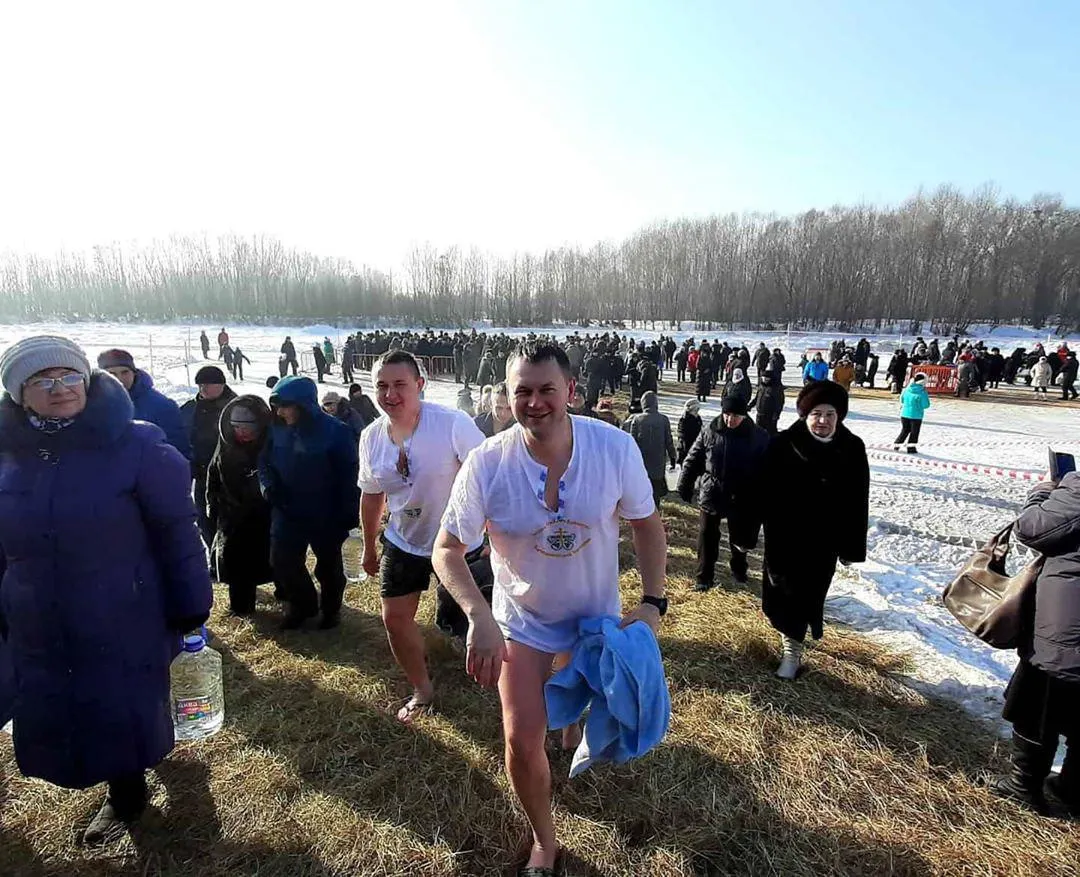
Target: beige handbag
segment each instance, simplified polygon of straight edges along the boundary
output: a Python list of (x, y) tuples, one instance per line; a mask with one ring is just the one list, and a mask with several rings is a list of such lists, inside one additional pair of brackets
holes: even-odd
[(958, 575), (943, 591), (944, 605), (956, 619), (979, 639), (996, 648), (1016, 648), (1030, 629), (1034, 611), (1035, 583), (1042, 570), (1044, 558), (1040, 555), (1011, 578), (1005, 574), (1005, 562), (1009, 549), (1009, 538), (1014, 524), (1010, 523), (973, 554)]

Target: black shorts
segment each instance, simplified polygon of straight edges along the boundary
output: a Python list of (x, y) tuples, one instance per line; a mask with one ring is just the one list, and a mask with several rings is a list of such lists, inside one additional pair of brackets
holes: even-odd
[[(433, 569), (430, 557), (414, 555), (401, 549), (381, 536), (382, 554), (380, 565), (380, 593), (383, 598), (400, 597), (429, 590)], [(478, 585), (482, 590), (486, 587), (490, 588), (492, 577), (488, 558), (484, 553), (484, 545), (465, 555)]]

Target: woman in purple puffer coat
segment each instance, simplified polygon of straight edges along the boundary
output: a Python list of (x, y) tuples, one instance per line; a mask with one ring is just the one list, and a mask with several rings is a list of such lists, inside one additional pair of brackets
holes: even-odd
[(154, 424), (134, 422), (131, 398), (117, 379), (91, 368), (83, 351), (69, 339), (38, 335), (16, 343), (0, 357), (0, 379), (6, 392), (0, 404), (0, 665), (0, 681), (0, 725), (13, 717), (16, 759), (23, 774), (74, 789), (108, 782), (108, 798), (83, 835), (87, 843), (99, 843), (141, 815), (147, 800), (145, 773), (174, 748), (168, 670), (182, 633), (202, 625), (208, 616), (213, 595), (190, 492), (190, 465)]

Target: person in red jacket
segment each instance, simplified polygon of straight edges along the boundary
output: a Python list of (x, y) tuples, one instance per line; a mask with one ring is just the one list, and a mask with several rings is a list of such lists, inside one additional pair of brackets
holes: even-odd
[(687, 361), (687, 365), (689, 372), (689, 378), (691, 383), (696, 383), (696, 373), (700, 355), (698, 350), (696, 348), (692, 348), (689, 353)]

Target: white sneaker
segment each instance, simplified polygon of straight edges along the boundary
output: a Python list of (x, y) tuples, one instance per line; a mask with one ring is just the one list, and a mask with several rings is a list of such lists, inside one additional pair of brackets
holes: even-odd
[(782, 634), (782, 660), (776, 672), (776, 677), (787, 680), (793, 680), (797, 677), (801, 664), (804, 644)]

